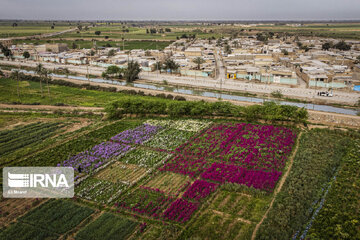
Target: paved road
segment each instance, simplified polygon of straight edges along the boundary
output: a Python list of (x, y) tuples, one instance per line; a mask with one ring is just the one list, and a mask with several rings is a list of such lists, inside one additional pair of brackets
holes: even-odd
[[(331, 103), (348, 104), (354, 105), (360, 98), (360, 93), (356, 92), (349, 92), (337, 90), (334, 90), (334, 97), (327, 97), (317, 96), (317, 90), (314, 89), (300, 88), (267, 84), (247, 83), (242, 81), (230, 79), (225, 79), (221, 77), (225, 75), (225, 70), (222, 70), (222, 64), (220, 60), (219, 63), (220, 71), (218, 79), (196, 77), (178, 76), (166, 74), (162, 74), (143, 72), (140, 74), (140, 78), (144, 80), (148, 80), (161, 83), (165, 80), (170, 84), (182, 85), (196, 87), (201, 87), (213, 89), (232, 91), (243, 91), (264, 94), (269, 94), (275, 91), (279, 91), (284, 95), (289, 97), (298, 98), (311, 101), (314, 100), (320, 100)], [(100, 75), (105, 69), (101, 67), (91, 67), (83, 66), (79, 66), (67, 64), (47, 63), (42, 63), (45, 68), (53, 70), (60, 67), (62, 68), (66, 68), (70, 71), (85, 75), (86, 75), (88, 70), (90, 75)], [(21, 62), (14, 61), (0, 60), (0, 64), (34, 67), (39, 63), (33, 61)]]

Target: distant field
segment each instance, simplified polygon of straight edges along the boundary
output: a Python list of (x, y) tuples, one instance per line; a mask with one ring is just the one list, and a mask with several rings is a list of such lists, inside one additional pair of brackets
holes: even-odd
[[(122, 50), (143, 49), (147, 50), (154, 49), (161, 50), (168, 46), (172, 41), (148, 41), (125, 41), (124, 43), (121, 41), (96, 41), (96, 45), (99, 47), (118, 47)], [(58, 40), (60, 39), (54, 40), (42, 40), (16, 40), (12, 42), (15, 44), (20, 44), (24, 43), (28, 44), (32, 43), (38, 45), (48, 43), (66, 43), (69, 48), (73, 48), (73, 44), (76, 44), (76, 48), (82, 49), (84, 48), (89, 49), (95, 46), (94, 42), (90, 40)]]
[(16, 27), (12, 27), (11, 25), (0, 25), (0, 38), (17, 37), (25, 36), (29, 36), (43, 34), (62, 31), (75, 27), (73, 26), (57, 26), (56, 25), (54, 29), (51, 29), (51, 24), (47, 25), (48, 26), (40, 25), (42, 26), (32, 25), (22, 25), (19, 23), (20, 24)]
[[(83, 38), (100, 39), (104, 39), (106, 35), (111, 39), (123, 39), (157, 40), (174, 40), (184, 34), (194, 34), (200, 38), (219, 37), (222, 35), (219, 33), (203, 33), (196, 30), (204, 27), (198, 26), (200, 27), (192, 27), (180, 26), (174, 27), (162, 26), (138, 28), (133, 27), (113, 26), (100, 26), (84, 31), (67, 33), (60, 36), (63, 38)], [(154, 28), (161, 29), (170, 28), (171, 32), (160, 33), (152, 34), (146, 33), (146, 29), (151, 29), (149, 28)], [(100, 35), (96, 35), (94, 31), (99, 31), (102, 33)], [(130, 32), (124, 32), (123, 29), (128, 29)], [(208, 27), (205, 29), (214, 29)], [(218, 27), (214, 27), (215, 30)]]
[(296, 34), (300, 36), (312, 36), (328, 38), (333, 38), (356, 39), (360, 39), (360, 23), (354, 23), (352, 24), (308, 24), (300, 27), (284, 26), (286, 25), (274, 26), (266, 25), (254, 27), (252, 29), (270, 32), (279, 33), (285, 33)]
[[(266, 24), (262, 25), (245, 27), (241, 26), (231, 25), (224, 26), (218, 25), (207, 26), (199, 25), (159, 25), (139, 27), (135, 24), (129, 24), (114, 23), (110, 25), (103, 23), (97, 23), (96, 27), (85, 30), (85, 26), (92, 24), (82, 22), (83, 29), (82, 31), (66, 33), (60, 36), (62, 38), (74, 38), (90, 40), (93, 39), (104, 39), (106, 35), (109, 39), (146, 40), (174, 40), (184, 34), (195, 34), (199, 38), (203, 38), (227, 36), (237, 32), (241, 35), (247, 35), (256, 33), (258, 31), (295, 34), (302, 36), (309, 36), (326, 37), (350, 39), (360, 39), (360, 23), (318, 23), (306, 24), (300, 27), (281, 25), (274, 25)], [(8, 37), (25, 36), (62, 31), (77, 26), (78, 22), (55, 22), (55, 28), (51, 29), (52, 22), (33, 22), (17, 22), (18, 27), (12, 27), (13, 22), (0, 22), (0, 38)], [(161, 29), (170, 28), (171, 32), (152, 34), (147, 34), (146, 29), (154, 28)], [(101, 35), (95, 35), (95, 31), (100, 31)], [(243, 29), (253, 31), (240, 31)], [(123, 32), (127, 30), (130, 32)]]

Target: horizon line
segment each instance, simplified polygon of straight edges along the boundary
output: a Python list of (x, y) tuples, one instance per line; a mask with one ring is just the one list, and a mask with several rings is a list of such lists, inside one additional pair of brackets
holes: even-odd
[(105, 19), (67, 19), (69, 20), (63, 19), (29, 19), (15, 18), (13, 19), (0, 19), (0, 21), (53, 21), (76, 22), (92, 22), (92, 21), (111, 22), (152, 22), (156, 21), (161, 22), (360, 22), (360, 19), (305, 19), (301, 20), (287, 19), (268, 19), (256, 20), (254, 19), (250, 20), (220, 19), (209, 20), (201, 19), (176, 19), (172, 20), (168, 19), (169, 20), (163, 19), (119, 19), (115, 20)]

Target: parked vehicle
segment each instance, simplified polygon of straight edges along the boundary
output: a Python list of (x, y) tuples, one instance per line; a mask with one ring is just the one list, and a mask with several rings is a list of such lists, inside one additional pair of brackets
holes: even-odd
[(333, 97), (333, 93), (331, 92), (325, 91), (327, 92), (318, 92), (317, 94), (318, 96)]

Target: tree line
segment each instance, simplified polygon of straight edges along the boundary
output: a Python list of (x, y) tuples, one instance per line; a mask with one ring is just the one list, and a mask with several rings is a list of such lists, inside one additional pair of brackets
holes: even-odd
[(202, 101), (175, 101), (163, 99), (146, 99), (138, 97), (140, 98), (125, 98), (110, 104), (105, 109), (110, 119), (116, 119), (120, 118), (125, 114), (148, 115), (156, 114), (167, 115), (174, 117), (184, 117), (188, 116), (201, 118), (207, 116), (241, 117), (248, 121), (255, 121), (261, 119), (272, 122), (279, 121), (289, 121), (297, 123), (302, 123), (306, 124), (308, 117), (308, 113), (306, 109), (294, 106), (280, 105), (274, 102), (266, 102), (262, 105), (254, 105), (245, 107), (241, 106), (237, 106), (225, 101), (219, 101), (214, 103)]

